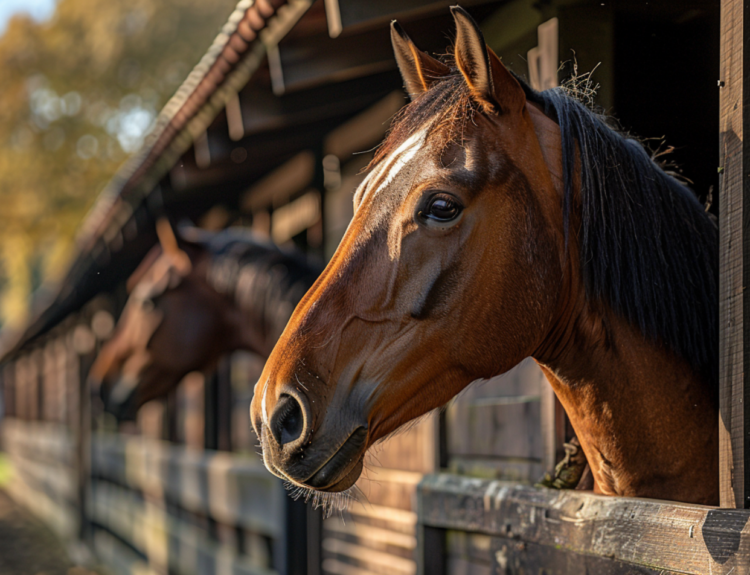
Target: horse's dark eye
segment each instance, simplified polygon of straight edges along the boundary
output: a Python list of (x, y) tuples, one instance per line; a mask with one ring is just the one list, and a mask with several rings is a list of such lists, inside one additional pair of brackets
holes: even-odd
[(431, 198), (422, 213), (424, 217), (440, 223), (444, 223), (452, 221), (459, 216), (463, 208), (456, 199), (446, 194), (439, 194)]

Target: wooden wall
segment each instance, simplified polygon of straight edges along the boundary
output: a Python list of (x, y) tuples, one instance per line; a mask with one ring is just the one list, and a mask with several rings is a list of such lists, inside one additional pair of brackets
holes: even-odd
[(547, 381), (532, 359), (527, 359), (520, 366), (501, 376), (472, 384), (449, 405), (445, 414), (445, 466), (450, 472), (488, 478), (499, 478), (527, 483), (537, 481), (543, 476), (542, 395), (546, 391)]

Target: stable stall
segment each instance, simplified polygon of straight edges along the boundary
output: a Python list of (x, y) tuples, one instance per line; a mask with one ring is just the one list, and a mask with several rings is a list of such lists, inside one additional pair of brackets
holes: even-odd
[[(18, 471), (10, 492), (69, 539), (86, 543), (105, 561), (124, 573), (324, 573), (333, 575), (630, 572), (743, 573), (749, 569), (743, 534), (748, 513), (661, 502), (610, 498), (530, 487), (558, 462), (572, 433), (549, 386), (531, 359), (504, 376), (470, 387), (446, 408), (375, 448), (359, 486), (367, 500), (328, 518), (290, 497), (257, 457), (247, 409), (263, 362), (247, 352), (228, 356), (210, 378), (188, 377), (175, 392), (144, 407), (128, 436), (110, 422), (92, 418), (87, 372), (125, 304), (125, 281), (156, 242), (155, 221), (164, 215), (175, 223), (188, 219), (207, 231), (242, 226), (324, 262), (332, 255), (352, 216), (352, 193), (391, 119), (406, 102), (391, 50), (388, 23), (396, 17), (422, 49), (443, 54), (453, 27), (447, 1), (405, 0), (398, 2), (242, 0), (203, 59), (161, 113), (147, 143), (116, 175), (80, 228), (79, 252), (53, 301), (3, 353), (4, 444)], [(744, 508), (744, 426), (742, 358), (742, 185), (742, 93), (743, 7), (733, 0), (722, 1), (722, 71), (718, 75), (719, 10), (713, 2), (618, 2), (505, 0), (464, 2), (481, 26), (488, 42), (510, 68), (543, 90), (578, 68), (579, 74), (600, 65), (592, 82), (601, 84), (597, 103), (616, 112), (624, 127), (645, 135), (665, 135), (704, 199), (721, 177), (722, 239), (722, 352), (723, 506)], [(717, 74), (722, 82), (722, 160), (715, 144), (719, 130)], [(200, 421), (201, 434), (189, 433), (187, 421)]]

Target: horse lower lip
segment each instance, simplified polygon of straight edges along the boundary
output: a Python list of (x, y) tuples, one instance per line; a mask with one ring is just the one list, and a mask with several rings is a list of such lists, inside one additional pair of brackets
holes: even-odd
[(364, 427), (360, 427), (351, 434), (347, 440), (335, 454), (329, 459), (327, 463), (304, 482), (306, 485), (315, 489), (323, 489), (334, 484), (353, 467), (360, 458), (359, 454), (367, 439), (367, 431)]

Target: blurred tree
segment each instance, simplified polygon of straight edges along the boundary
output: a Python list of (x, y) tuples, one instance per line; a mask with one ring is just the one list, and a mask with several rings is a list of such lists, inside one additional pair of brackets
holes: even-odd
[(0, 290), (0, 324), (15, 329), (27, 319), (30, 292), (37, 287), (36, 274), (48, 282), (58, 280), (66, 269), (72, 250), (74, 233), (95, 198), (126, 157), (138, 149), (155, 116), (208, 47), (236, 4), (236, 0), (60, 0), (52, 20), (40, 24), (23, 15), (12, 19), (0, 41), (0, 264), (6, 279)]

